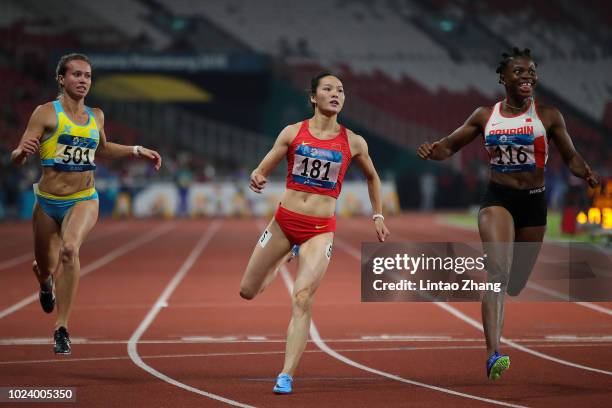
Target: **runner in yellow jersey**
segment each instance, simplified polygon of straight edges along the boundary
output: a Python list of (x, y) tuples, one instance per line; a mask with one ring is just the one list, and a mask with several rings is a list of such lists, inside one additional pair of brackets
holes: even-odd
[(91, 63), (86, 55), (73, 53), (61, 57), (56, 70), (56, 78), (60, 92), (58, 99), (38, 106), (34, 111), (18, 146), (11, 154), (12, 163), (22, 165), (29, 156), (39, 151), (43, 170), (41, 178), (34, 186), (36, 201), (33, 212), (35, 255), (33, 269), (40, 284), (40, 300), (43, 310), (50, 314), (53, 310), (57, 299), (57, 317), (54, 336), (54, 353), (59, 354), (70, 354), (71, 350), (67, 326), (80, 274), (79, 249), (87, 234), (95, 224), (98, 216), (98, 197), (94, 184), (95, 156), (111, 159), (130, 158), (141, 158), (151, 160), (157, 170), (161, 165), (161, 157), (157, 152), (140, 146), (128, 146), (107, 142), (104, 130), (104, 113), (99, 109), (85, 106), (84, 99), (90, 89), (92, 72)]

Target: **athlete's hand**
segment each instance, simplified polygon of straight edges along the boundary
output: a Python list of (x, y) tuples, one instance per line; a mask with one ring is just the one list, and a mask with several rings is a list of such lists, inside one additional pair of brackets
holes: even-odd
[(28, 155), (34, 154), (38, 151), (40, 144), (39, 139), (35, 138), (28, 138), (23, 141), (22, 144), (12, 151), (11, 156), (11, 160), (13, 164), (20, 165), (24, 164), (26, 160)]
[(384, 242), (386, 238), (390, 233), (388, 229), (385, 225), (383, 220), (381, 218), (377, 218), (374, 222), (375, 223), (375, 227), (377, 234), (378, 239), (380, 242)]
[(424, 160), (426, 160), (430, 159), (433, 155), (437, 147), (440, 143), (441, 142), (437, 141), (431, 144), (428, 142), (423, 143), (418, 149), (417, 152), (418, 157)]
[(586, 172), (584, 176), (585, 181), (586, 181), (591, 188), (598, 186), (600, 182), (600, 178), (598, 174), (589, 167), (591, 166), (585, 165), (586, 167)]
[(31, 139), (26, 139), (23, 143), (21, 147), (22, 152), (26, 154), (27, 155), (34, 154), (39, 150), (40, 144), (39, 139), (35, 138), (29, 138)]
[(161, 168), (162, 160), (161, 155), (156, 151), (142, 147), (138, 147), (138, 156), (142, 158), (148, 159), (154, 162), (154, 167), (157, 171)]
[(267, 182), (267, 178), (255, 170), (251, 173), (250, 181), (250, 185), (249, 186), (251, 190), (257, 193), (261, 193)]

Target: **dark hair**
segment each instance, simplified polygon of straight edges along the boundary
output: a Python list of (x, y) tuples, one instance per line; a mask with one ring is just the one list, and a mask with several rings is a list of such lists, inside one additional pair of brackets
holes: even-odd
[(65, 76), (67, 69), (68, 63), (74, 60), (79, 60), (84, 61), (91, 66), (91, 62), (87, 55), (79, 53), (71, 53), (62, 56), (58, 62), (55, 72), (56, 74), (56, 80), (58, 84), (58, 90), (60, 95), (63, 94), (63, 88), (59, 81), (59, 76)]
[[(318, 73), (318, 74), (311, 78), (310, 95), (313, 96), (316, 94), (316, 90), (319, 84), (321, 78), (328, 76), (332, 76), (337, 78), (341, 81), (343, 80), (336, 74), (330, 71), (322, 71)], [(313, 109), (315, 108), (315, 104), (311, 102), (310, 103)]]
[[(510, 61), (516, 58), (528, 58), (533, 60), (530, 49), (526, 48), (521, 50), (517, 47), (513, 47), (511, 53), (504, 52), (502, 55), (502, 60), (498, 64), (496, 71), (496, 73), (501, 75), (507, 66)], [(501, 78), (500, 78), (498, 83), (502, 83)], [(537, 63), (533, 63), (537, 66)]]

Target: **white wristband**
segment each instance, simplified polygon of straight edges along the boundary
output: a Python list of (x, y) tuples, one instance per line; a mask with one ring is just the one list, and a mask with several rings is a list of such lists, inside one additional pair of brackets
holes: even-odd
[(132, 149), (132, 152), (135, 157), (139, 157), (140, 155), (140, 148), (143, 146), (135, 145), (134, 145)]
[(379, 218), (384, 221), (384, 216), (382, 214), (378, 213), (372, 215), (372, 220), (375, 221), (376, 221), (377, 218)]

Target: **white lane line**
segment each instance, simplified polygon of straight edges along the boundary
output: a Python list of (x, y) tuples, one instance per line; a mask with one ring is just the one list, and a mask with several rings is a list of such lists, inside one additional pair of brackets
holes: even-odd
[(0, 270), (7, 269), (25, 262), (29, 260), (33, 260), (34, 256), (33, 252), (30, 251), (21, 255), (8, 259), (4, 261), (0, 262)]
[[(568, 301), (568, 295), (546, 287), (534, 282), (528, 282), (527, 287), (531, 289), (548, 295), (566, 302)], [(612, 310), (596, 304), (588, 302), (571, 302), (592, 310), (612, 316)]]
[[(269, 339), (264, 336), (248, 336), (244, 338), (233, 336), (210, 338), (199, 336), (190, 336), (179, 339), (158, 339), (140, 340), (138, 344), (221, 344), (254, 343), (263, 344), (286, 343), (285, 338)], [(594, 336), (554, 335), (541, 338), (509, 339), (515, 342), (536, 345), (550, 344), (555, 347), (560, 343), (578, 343), (587, 345), (591, 344), (612, 343), (612, 336)], [(327, 343), (360, 343), (364, 344), (389, 343), (465, 343), (482, 342), (483, 338), (461, 338), (441, 340), (426, 340), (384, 339), (386, 340), (357, 338), (335, 339), (331, 338), (322, 340)], [(32, 346), (53, 344), (52, 340), (48, 337), (36, 337), (34, 338), (10, 338), (0, 339), (0, 346), (30, 345)], [(71, 338), (71, 344), (90, 345), (108, 345), (127, 344), (129, 339), (124, 340), (75, 338)], [(314, 341), (308, 339), (309, 343)]]
[(138, 327), (129, 339), (127, 348), (130, 359), (138, 366), (150, 374), (170, 384), (183, 389), (233, 406), (247, 408), (252, 408), (252, 406), (192, 387), (164, 374), (145, 363), (142, 358), (138, 353), (137, 348), (138, 342), (144, 333), (152, 323), (162, 308), (166, 305), (169, 298), (179, 284), (189, 271), (201, 253), (208, 244), (219, 229), (221, 225), (221, 221), (215, 219), (209, 226), (178, 271), (171, 280)]
[[(604, 370), (591, 367), (575, 363), (548, 355), (531, 349), (525, 346), (519, 344), (509, 339), (502, 337), (500, 340), (501, 342), (519, 350), (538, 357), (564, 365), (588, 371), (590, 371), (608, 375), (612, 375), (611, 371)], [(436, 305), (456, 317), (481, 331), (483, 331), (482, 325), (478, 322), (449, 304), (441, 302), (435, 302)]]
[[(146, 235), (144, 235), (126, 244), (123, 244), (119, 247), (104, 256), (99, 258), (81, 269), (81, 278), (86, 275), (107, 264), (117, 258), (148, 242), (157, 238), (175, 227), (174, 223), (169, 224), (164, 224), (151, 231)], [(0, 319), (1, 319), (17, 311), (33, 302), (38, 300), (38, 292), (36, 292), (13, 305), (1, 311), (0, 312)]]
[[(512, 404), (496, 400), (459, 392), (449, 389), (411, 380), (361, 364), (340, 354), (336, 351), (330, 348), (322, 339), (312, 318), (310, 328), (310, 336), (318, 347), (325, 353), (346, 364), (371, 373), (397, 381), (457, 396), (509, 407), (525, 407), (521, 405)], [(293, 281), (287, 268), (283, 265), (281, 268), (281, 275), (290, 295), (293, 293)]]
[[(531, 349), (521, 345), (509, 339), (502, 337), (500, 341), (512, 347), (522, 351), (553, 362), (589, 371), (610, 375), (612, 375), (612, 372), (591, 367), (575, 363), (548, 355)], [(440, 302), (431, 302), (454, 316), (478, 329), (478, 330), (483, 331), (482, 325), (480, 323), (466, 315), (454, 307), (446, 303)], [(335, 237), (334, 242), (342, 242), (341, 248), (346, 247), (353, 248), (353, 252), (347, 252), (351, 255), (361, 261), (361, 257), (354, 248), (349, 244), (336, 237)]]
[[(357, 352), (359, 353), (368, 352), (426, 351), (441, 351), (445, 350), (449, 351), (470, 350), (484, 350), (485, 346), (482, 345), (478, 346), (435, 346), (403, 347), (359, 348), (336, 349), (335, 352)], [(182, 354), (156, 355), (141, 356), (142, 360), (154, 359), (181, 358), (231, 357), (274, 355), (285, 354), (284, 350), (276, 351), (244, 352), (228, 352), (206, 353)], [(109, 357), (73, 358), (66, 359), (62, 358), (35, 360), (0, 361), (0, 365), (8, 365), (52, 363), (86, 362), (95, 361), (130, 360), (130, 356), (111, 356)], [(579, 347), (608, 347), (611, 345), (605, 344), (538, 344), (531, 347), (554, 348)], [(324, 350), (305, 350), (304, 353), (324, 353)]]
[[(0, 262), (0, 270), (7, 269), (18, 265), (27, 261), (32, 261), (34, 258), (34, 253), (31, 251), (20, 255)], [(120, 231), (121, 230), (127, 227), (120, 225), (115, 228), (110, 229), (106, 231), (96, 235), (87, 240), (86, 242), (92, 242), (102, 238)]]
[[(538, 292), (543, 293), (566, 302), (568, 301), (568, 295), (533, 282), (527, 282), (526, 286), (531, 289)], [(572, 304), (578, 305), (607, 315), (612, 316), (612, 309), (590, 302), (576, 302), (569, 299)], [(353, 247), (343, 242), (344, 247), (340, 247), (346, 250), (349, 248), (350, 254), (355, 257), (360, 259), (360, 253), (355, 251)], [(540, 258), (555, 260), (556, 261), (557, 259), (541, 254)], [(396, 236), (397, 238), (408, 241), (406, 238), (400, 236)], [(554, 245), (554, 243), (548, 242), (544, 243)]]

